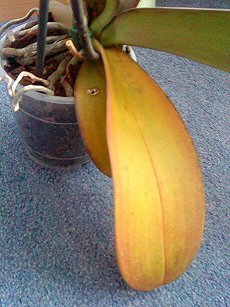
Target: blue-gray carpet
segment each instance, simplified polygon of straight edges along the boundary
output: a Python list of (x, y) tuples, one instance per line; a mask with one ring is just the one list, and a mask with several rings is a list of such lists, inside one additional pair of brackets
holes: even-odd
[[(158, 52), (140, 49), (135, 49), (140, 63), (162, 87), (175, 104), (187, 125), (199, 153), (205, 181), (207, 213), (203, 242), (198, 255), (186, 273), (178, 281), (147, 293), (141, 293), (130, 289), (123, 281), (118, 271), (115, 256), (113, 223), (113, 197), (111, 181), (102, 175), (91, 163), (85, 166), (79, 171), (56, 171), (43, 168), (37, 165), (28, 158), (18, 136), (10, 100), (5, 85), (0, 84), (0, 217), (0, 306), (75, 306), (79, 307), (88, 306), (108, 307), (113, 306), (125, 307), (168, 306), (184, 307), (199, 306), (230, 306), (228, 277), (229, 269), (229, 213), (230, 187), (228, 167), (230, 159), (229, 154), (229, 74), (188, 60)], [(190, 1), (196, 5), (213, 7), (213, 3), (219, 7), (230, 8), (229, 0), (224, 1)], [(185, 5), (187, 1), (159, 1), (158, 4), (164, 6), (172, 4)]]

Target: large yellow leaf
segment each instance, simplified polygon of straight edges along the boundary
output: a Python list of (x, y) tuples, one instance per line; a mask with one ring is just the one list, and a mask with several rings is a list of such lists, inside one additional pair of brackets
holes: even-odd
[(107, 146), (106, 135), (106, 89), (103, 65), (102, 61), (100, 61), (93, 63), (89, 61), (85, 61), (82, 65), (75, 85), (75, 96), (77, 116), (80, 129), (86, 147), (92, 160), (101, 171), (108, 176), (111, 176), (110, 164)]
[(135, 289), (145, 291), (173, 281), (185, 271), (198, 251), (202, 237), (205, 214), (205, 206), (202, 176), (196, 150), (181, 118), (173, 105), (158, 85), (134, 62), (117, 48), (105, 49), (96, 41), (95, 46), (102, 56), (105, 68), (107, 87), (107, 137), (114, 185), (115, 205), (115, 236), (118, 261), (121, 273), (128, 284)]
[(202, 9), (143, 8), (126, 11), (120, 14), (103, 30), (100, 40), (103, 46), (107, 47), (115, 45), (121, 45), (125, 44), (151, 48), (171, 53), (191, 59), (223, 70), (230, 71), (230, 37), (229, 33), (230, 25), (230, 10)]

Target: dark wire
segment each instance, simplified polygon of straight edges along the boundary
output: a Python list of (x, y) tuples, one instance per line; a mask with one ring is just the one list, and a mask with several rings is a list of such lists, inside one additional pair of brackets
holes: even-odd
[(37, 76), (42, 78), (44, 69), (45, 57), (46, 40), (47, 32), (48, 15), (49, 13), (49, 0), (40, 0), (39, 17), (39, 27), (37, 43), (37, 50), (36, 69), (36, 74)]

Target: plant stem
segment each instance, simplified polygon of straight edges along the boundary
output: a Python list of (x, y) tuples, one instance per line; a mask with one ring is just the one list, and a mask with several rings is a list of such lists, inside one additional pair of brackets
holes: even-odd
[(36, 70), (36, 75), (39, 77), (43, 77), (43, 73), (45, 60), (45, 49), (46, 45), (47, 25), (48, 21), (49, 5), (49, 0), (40, 0), (39, 17), (39, 29), (37, 43), (37, 51)]
[(95, 61), (99, 59), (99, 54), (94, 50), (90, 36), (90, 32), (89, 32), (87, 19), (85, 13), (83, 0), (71, 0), (71, 2), (73, 13), (76, 23), (80, 38), (83, 49), (85, 49), (88, 57), (91, 61)]

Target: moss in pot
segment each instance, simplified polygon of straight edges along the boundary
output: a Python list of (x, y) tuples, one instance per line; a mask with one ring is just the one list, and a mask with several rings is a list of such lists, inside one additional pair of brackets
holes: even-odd
[[(121, 51), (121, 46), (125, 44), (155, 49), (168, 52), (207, 64), (229, 72), (228, 28), (230, 27), (229, 11), (223, 10), (152, 8), (133, 8), (139, 1), (121, 1), (115, 0), (99, 1), (85, 1), (86, 7), (82, 1), (71, 1), (76, 26), (71, 31), (75, 45), (68, 45), (75, 56), (84, 56), (74, 87), (77, 118), (83, 139), (89, 154), (96, 166), (105, 174), (113, 177), (115, 204), (115, 235), (117, 259), (121, 274), (127, 283), (136, 290), (147, 291), (173, 281), (183, 274), (197, 253), (202, 239), (205, 215), (205, 207), (203, 181), (198, 157), (190, 136), (178, 112), (159, 86), (151, 79), (141, 67)], [(67, 1), (60, 1), (64, 13), (68, 16), (69, 8)], [(95, 15), (91, 11), (97, 3)], [(90, 15), (89, 29), (86, 20)], [(145, 6), (145, 1), (140, 1), (140, 6)], [(53, 13), (58, 15), (53, 6)]]

